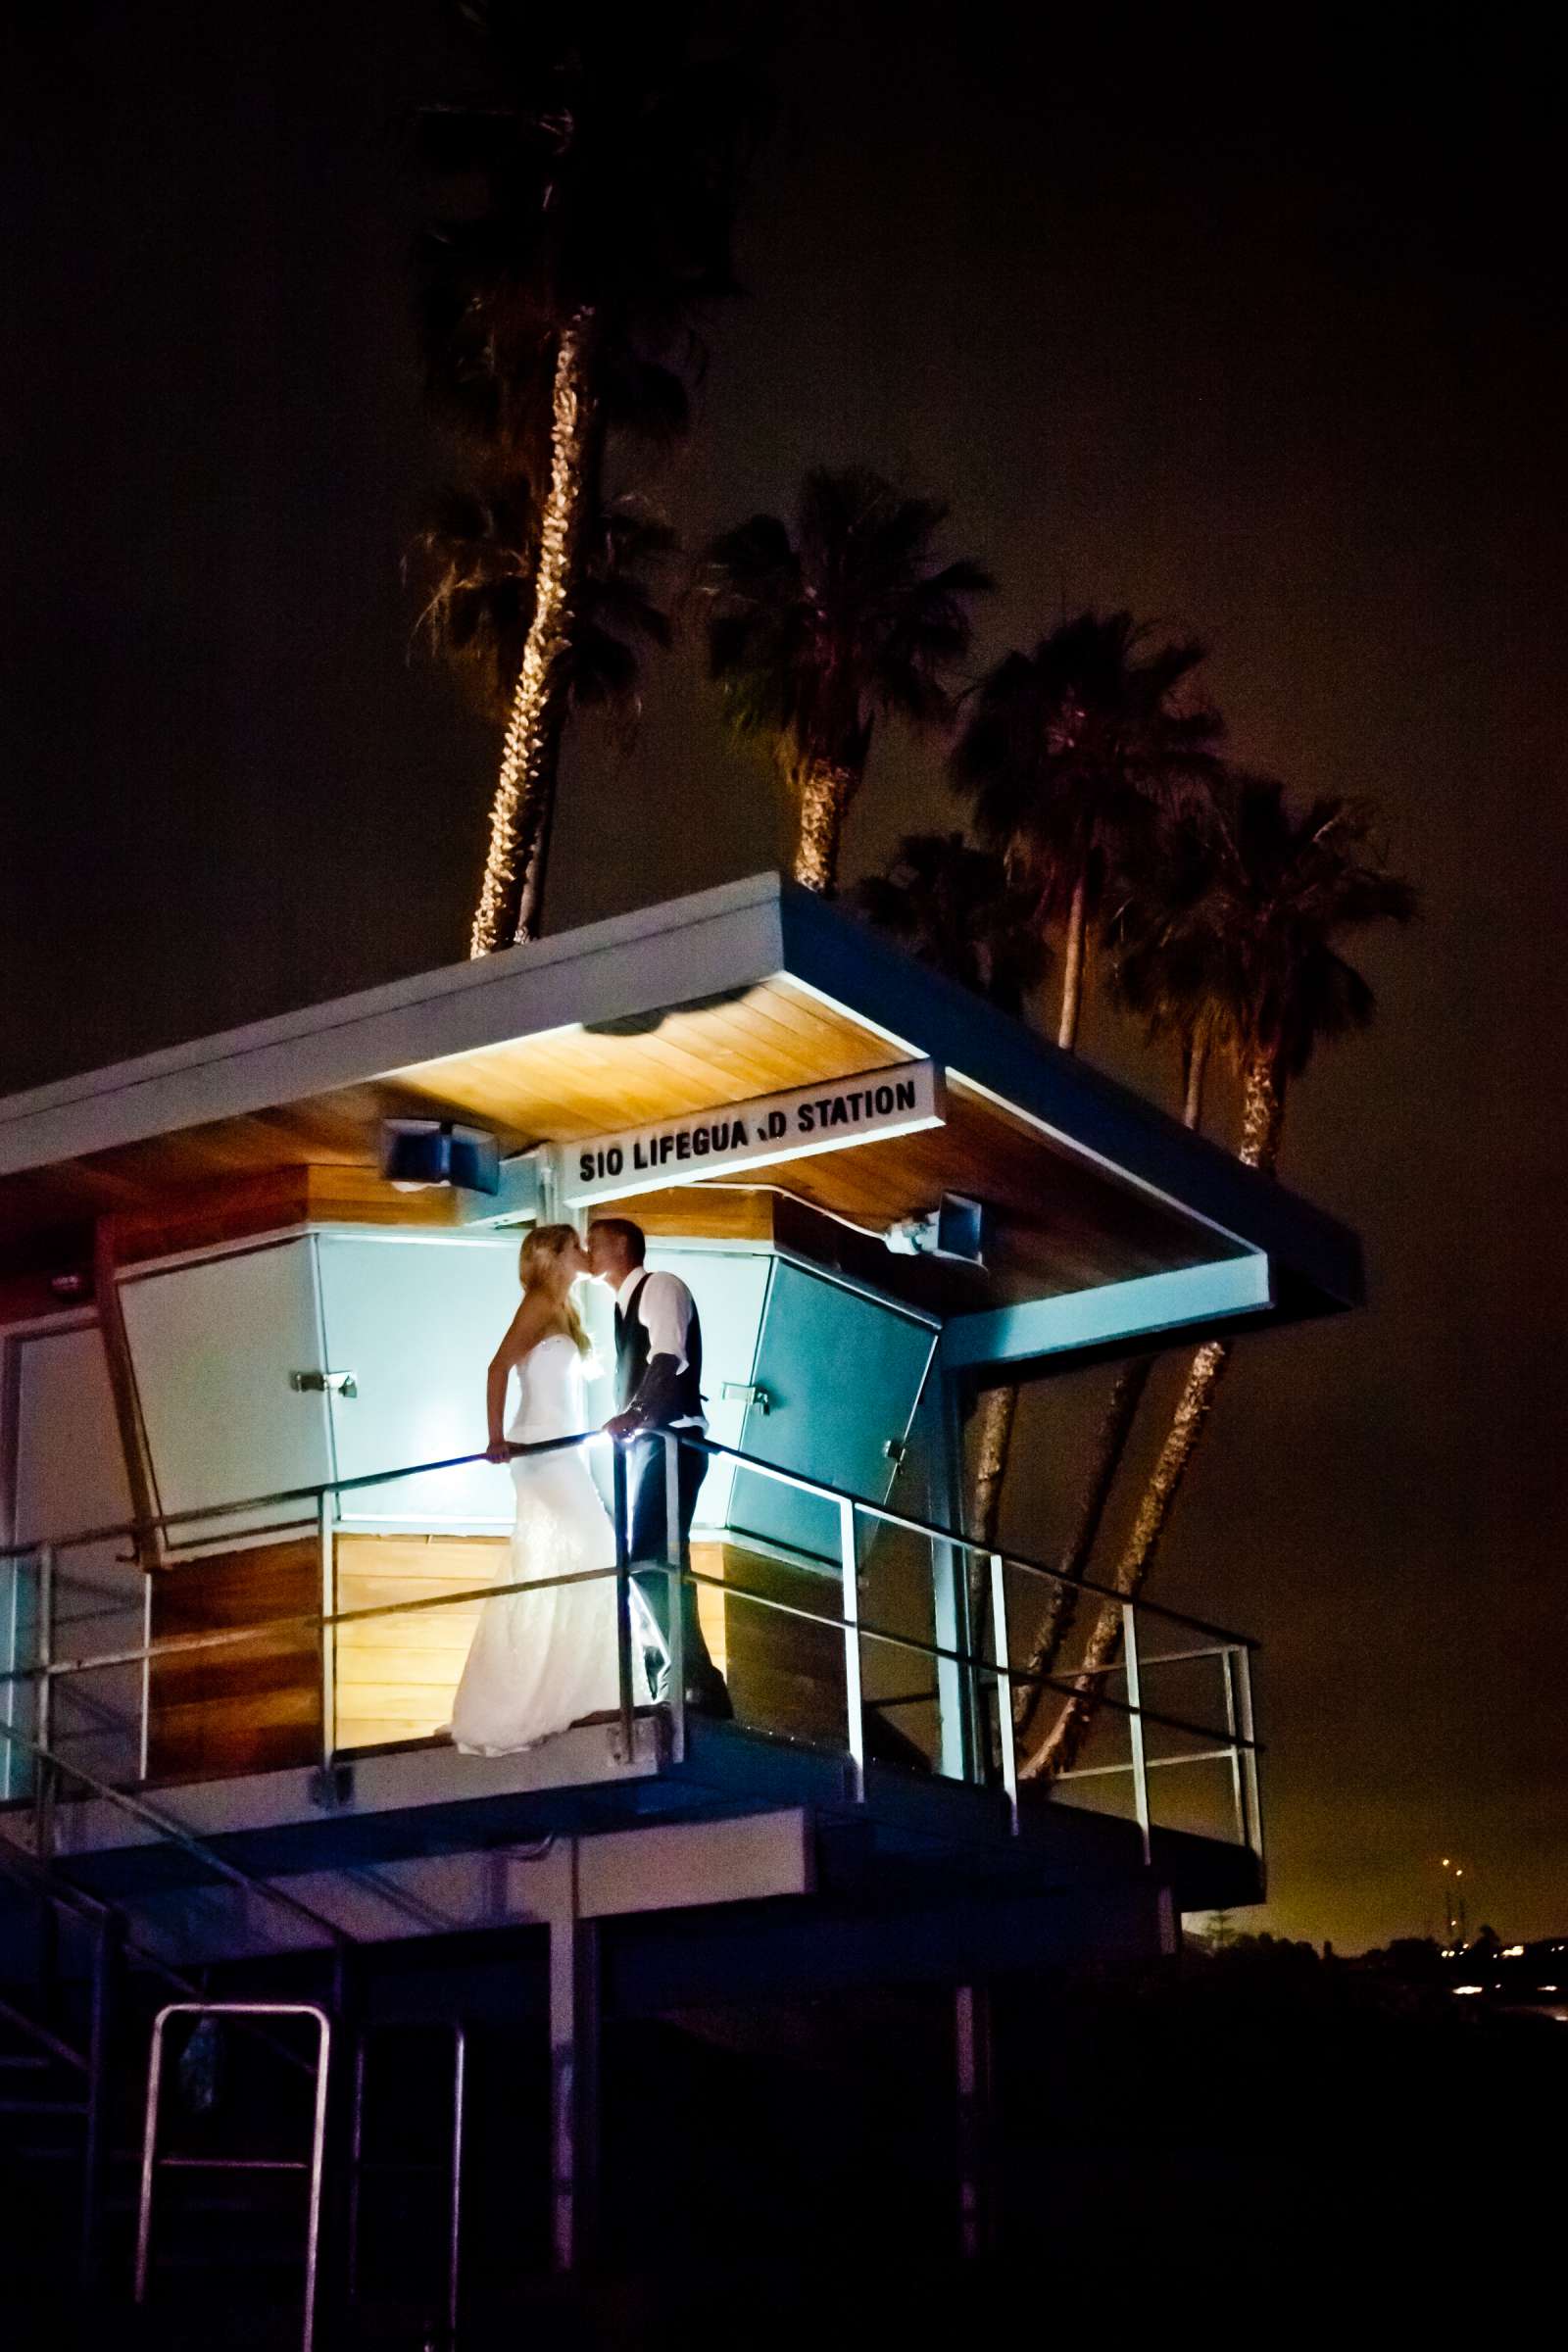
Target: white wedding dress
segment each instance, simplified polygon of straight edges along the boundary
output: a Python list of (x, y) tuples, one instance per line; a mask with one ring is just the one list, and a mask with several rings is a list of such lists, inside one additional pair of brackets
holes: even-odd
[[(496, 1755), (531, 1746), (586, 1717), (614, 1709), (618, 1703), (614, 1578), (612, 1574), (580, 1584), (500, 1594), (486, 1601), (454, 1701), (451, 1730), (456, 1746), (466, 1752)], [(520, 1583), (614, 1565), (612, 1528), (580, 1447), (513, 1461), (516, 1513), (506, 1582)], [(536, 1443), (579, 1433), (585, 1426), (582, 1359), (572, 1339), (560, 1332), (538, 1342), (519, 1366), (520, 1401), (508, 1435), (515, 1443)], [(633, 1701), (647, 1704), (648, 1692), (633, 1615)]]

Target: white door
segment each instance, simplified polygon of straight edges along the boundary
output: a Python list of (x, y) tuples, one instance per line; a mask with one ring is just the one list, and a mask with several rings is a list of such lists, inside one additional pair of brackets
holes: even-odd
[[(702, 1326), (704, 1358), (703, 1386), (709, 1437), (714, 1444), (739, 1448), (747, 1410), (746, 1394), (754, 1379), (757, 1350), (772, 1261), (771, 1254), (651, 1246), (648, 1262), (652, 1267), (677, 1273), (692, 1290)], [(699, 1531), (726, 1528), (735, 1465), (721, 1457), (713, 1459), (698, 1498), (695, 1523)]]
[[(518, 1304), (517, 1236), (437, 1237), (321, 1234), (317, 1245), (329, 1363), (352, 1374), (355, 1394), (332, 1393), (331, 1411), (338, 1478), (348, 1480), (483, 1451), (486, 1368)], [(342, 1494), (340, 1520), (348, 1528), (456, 1533), (506, 1533), (514, 1522), (514, 1493), (508, 1469), (481, 1461)]]
[(331, 1368), (324, 1359), (313, 1243), (304, 1237), (131, 1277), (122, 1284), (122, 1309), (160, 1507), (170, 1514), (257, 1499), (257, 1507), (171, 1531), (170, 1550), (180, 1553), (228, 1548), (239, 1535), (312, 1524), (315, 1502), (279, 1504), (268, 1498), (327, 1483), (334, 1477), (326, 1393), (318, 1386), (296, 1387), (299, 1375), (311, 1382)]

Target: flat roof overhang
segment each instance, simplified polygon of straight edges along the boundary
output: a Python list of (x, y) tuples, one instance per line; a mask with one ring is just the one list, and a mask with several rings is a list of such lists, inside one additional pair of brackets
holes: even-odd
[[(351, 1172), (372, 1186), (376, 1126), (385, 1115), (437, 1112), (493, 1126), (507, 1151), (578, 1140), (635, 1120), (685, 1117), (775, 1091), (929, 1057), (946, 1072), (949, 1110), (943, 1127), (767, 1166), (755, 1181), (872, 1230), (930, 1207), (944, 1190), (974, 1193), (994, 1204), (1002, 1237), (997, 1281), (948, 1323), (947, 1361), (957, 1372), (1004, 1361), (1022, 1374), (1125, 1348), (1130, 1340), (1279, 1322), (1353, 1305), (1363, 1297), (1359, 1248), (1352, 1233), (1126, 1089), (895, 949), (840, 909), (770, 873), (48, 1086), (0, 1102), (0, 1247), (12, 1266), (40, 1264), (64, 1234), (102, 1215), (147, 1216), (172, 1196), (303, 1164)], [(750, 1187), (732, 1178), (617, 1202), (655, 1229), (679, 1230), (702, 1199), (705, 1229), (746, 1231), (736, 1203)]]

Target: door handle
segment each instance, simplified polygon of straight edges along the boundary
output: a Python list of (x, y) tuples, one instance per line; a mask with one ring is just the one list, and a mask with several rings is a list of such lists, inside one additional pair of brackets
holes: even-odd
[(355, 1398), (358, 1393), (356, 1377), (352, 1371), (294, 1370), (290, 1375), (290, 1388), (297, 1393), (333, 1393), (345, 1398)]
[(773, 1400), (768, 1391), (760, 1385), (727, 1380), (721, 1383), (720, 1394), (723, 1400), (735, 1400), (753, 1405), (764, 1417), (772, 1411)]

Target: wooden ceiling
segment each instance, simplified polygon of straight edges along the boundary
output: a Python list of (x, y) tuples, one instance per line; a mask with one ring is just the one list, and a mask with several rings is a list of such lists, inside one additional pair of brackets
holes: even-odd
[[(495, 1129), (508, 1152), (717, 1107), (739, 1100), (884, 1067), (915, 1052), (780, 976), (724, 999), (605, 1028), (561, 1030), (390, 1072), (375, 1081), (0, 1180), (0, 1251), (14, 1266), (33, 1263), (98, 1215), (178, 1217), (178, 1198), (293, 1166), (374, 1168), (380, 1119), (397, 1113), (457, 1115)], [(1225, 1249), (1209, 1230), (1058, 1146), (1027, 1124), (955, 1086), (945, 1128), (785, 1163), (766, 1170), (764, 1181), (873, 1230), (934, 1207), (943, 1190), (976, 1195), (999, 1212), (1006, 1289), (1038, 1295), (1196, 1262)], [(736, 1193), (693, 1187), (648, 1199), (649, 1226), (735, 1227)], [(408, 1219), (430, 1222), (428, 1203)], [(385, 1212), (406, 1197), (387, 1194)]]

